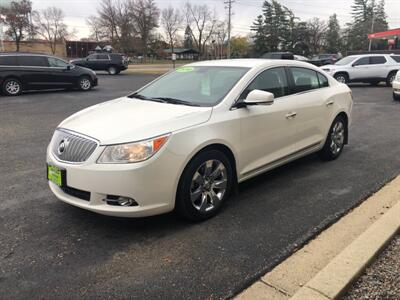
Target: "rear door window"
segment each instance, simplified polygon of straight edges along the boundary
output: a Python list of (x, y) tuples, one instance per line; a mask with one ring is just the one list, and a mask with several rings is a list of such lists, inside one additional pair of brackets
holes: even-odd
[(304, 68), (301, 68), (293, 67), (289, 69), (291, 70), (294, 81), (295, 89), (294, 88), (294, 93), (298, 93), (311, 90), (318, 89), (320, 86), (319, 80), (316, 71)]
[(18, 56), (17, 58), (18, 64), (19, 66), (38, 67), (48, 67), (48, 62), (46, 57), (42, 56)]
[(381, 64), (385, 64), (387, 61), (385, 57), (383, 56), (372, 56), (370, 59), (370, 63), (373, 65)]
[(17, 58), (14, 56), (0, 56), (0, 66), (17, 66)]
[(109, 59), (108, 55), (100, 54), (98, 54), (97, 57), (98, 60), (109, 60)]

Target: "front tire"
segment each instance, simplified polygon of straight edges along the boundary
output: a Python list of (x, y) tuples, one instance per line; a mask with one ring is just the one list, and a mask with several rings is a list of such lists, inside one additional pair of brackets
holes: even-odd
[(186, 167), (182, 174), (178, 188), (176, 200), (176, 210), (180, 215), (189, 220), (197, 222), (206, 220), (216, 215), (221, 208), (223, 204), (230, 195), (234, 181), (233, 170), (231, 163), (225, 154), (217, 150), (207, 150), (199, 154), (192, 159)]
[(328, 161), (337, 159), (341, 154), (343, 150), (345, 144), (347, 132), (347, 124), (345, 120), (342, 116), (338, 116), (333, 122), (331, 126), (325, 143), (323, 148), (320, 153), (322, 159)]
[(334, 78), (339, 82), (345, 84), (347, 84), (349, 82), (349, 78), (347, 74), (343, 73), (337, 73), (339, 74), (335, 74)]
[(17, 79), (13, 78), (8, 78), (10, 79), (6, 79), (3, 83), (2, 89), (4, 94), (8, 96), (17, 96), (21, 94), (23, 89), (23, 86), (21, 82)]
[(90, 91), (92, 89), (93, 85), (91, 79), (88, 77), (84, 76), (79, 79), (78, 85), (80, 90), (85, 91)]
[(396, 74), (397, 73), (393, 72), (389, 74), (386, 80), (386, 84), (388, 87), (392, 87), (393, 81), (395, 80)]

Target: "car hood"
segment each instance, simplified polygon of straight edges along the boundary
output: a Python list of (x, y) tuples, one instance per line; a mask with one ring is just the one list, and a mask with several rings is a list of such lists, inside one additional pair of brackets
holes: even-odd
[(100, 144), (112, 144), (129, 142), (142, 140), (200, 124), (208, 121), (211, 115), (212, 108), (180, 105), (147, 101), (124, 97), (87, 108), (71, 116), (62, 122), (59, 127), (74, 131), (91, 137), (100, 141)]

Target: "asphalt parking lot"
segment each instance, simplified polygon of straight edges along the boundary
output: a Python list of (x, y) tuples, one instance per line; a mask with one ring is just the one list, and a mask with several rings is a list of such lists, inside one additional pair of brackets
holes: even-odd
[(398, 174), (400, 170), (400, 102), (393, 102), (391, 89), (384, 87), (352, 86), (355, 101), (353, 125), (350, 130), (350, 143), (339, 160), (332, 162), (321, 162), (317, 155), (312, 155), (249, 181), (240, 185), (240, 193), (230, 201), (220, 215), (206, 222), (198, 224), (187, 223), (173, 214), (141, 219), (120, 219), (97, 215), (62, 203), (51, 194), (46, 182), (45, 151), (54, 129), (64, 118), (85, 107), (127, 94), (155, 77), (148, 75), (126, 75), (114, 76), (100, 75), (100, 86), (88, 93), (59, 91), (25, 94), (17, 98), (0, 97), (0, 298), (15, 299), (91, 299), (95, 298), (172, 299), (212, 299), (229, 298), (281, 261), (301, 245)]

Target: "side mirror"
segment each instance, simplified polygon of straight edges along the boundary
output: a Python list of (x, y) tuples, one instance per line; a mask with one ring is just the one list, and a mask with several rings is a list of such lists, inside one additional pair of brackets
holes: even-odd
[(67, 71), (70, 71), (72, 67), (71, 65), (67, 65), (66, 68)]
[(244, 101), (245, 105), (270, 105), (274, 103), (274, 94), (265, 91), (259, 90), (254, 90), (249, 93)]

